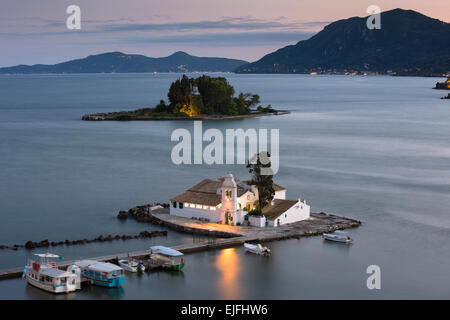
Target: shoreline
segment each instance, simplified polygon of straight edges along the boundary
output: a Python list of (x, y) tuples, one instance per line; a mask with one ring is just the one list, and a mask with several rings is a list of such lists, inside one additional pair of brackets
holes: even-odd
[(82, 121), (171, 121), (175, 120), (179, 121), (182, 120), (186, 121), (201, 120), (234, 120), (257, 117), (273, 115), (283, 115), (290, 114), (292, 111), (284, 110), (278, 110), (272, 113), (268, 112), (261, 112), (242, 115), (231, 116), (223, 115), (205, 115), (189, 117), (145, 117), (147, 116), (139, 117), (134, 117), (130, 114), (129, 118), (123, 119), (117, 118), (124, 115), (129, 112), (135, 112), (133, 111), (114, 112), (108, 113), (103, 113), (87, 114), (82, 116)]

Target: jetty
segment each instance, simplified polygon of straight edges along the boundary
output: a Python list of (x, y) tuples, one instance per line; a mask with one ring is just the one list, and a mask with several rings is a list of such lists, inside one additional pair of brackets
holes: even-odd
[[(361, 225), (361, 221), (335, 215), (322, 213), (311, 213), (311, 219), (281, 226), (261, 228), (242, 226), (231, 226), (195, 220), (176, 216), (169, 215), (166, 208), (155, 211), (152, 215), (152, 221), (157, 223), (182, 232), (201, 234), (212, 236), (203, 242), (189, 243), (171, 247), (185, 254), (202, 251), (219, 249), (240, 246), (245, 242), (265, 242), (293, 238), (300, 239), (301, 237), (318, 235), (339, 230), (357, 227)], [(104, 262), (130, 257), (137, 259), (143, 259), (150, 254), (150, 250), (121, 253), (102, 256), (86, 259)], [(23, 267), (0, 270), (0, 280), (4, 279), (21, 277), (22, 273)], [(57, 264), (59, 268), (66, 268), (75, 261), (65, 261)]]

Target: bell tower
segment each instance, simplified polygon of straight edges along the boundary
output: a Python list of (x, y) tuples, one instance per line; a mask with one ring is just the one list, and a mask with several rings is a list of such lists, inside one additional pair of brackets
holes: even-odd
[(221, 190), (221, 202), (222, 206), (221, 210), (221, 219), (224, 224), (234, 225), (237, 223), (236, 218), (236, 214), (238, 206), (237, 199), (237, 186), (233, 176), (231, 173), (228, 173), (225, 178), (222, 185)]

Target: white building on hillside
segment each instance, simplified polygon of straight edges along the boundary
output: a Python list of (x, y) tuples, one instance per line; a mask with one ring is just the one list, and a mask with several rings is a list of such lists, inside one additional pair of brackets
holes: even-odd
[[(203, 220), (218, 223), (233, 225), (242, 224), (248, 212), (254, 209), (254, 205), (258, 198), (258, 189), (247, 180), (242, 181), (236, 180), (230, 172), (226, 177), (215, 180), (205, 179), (178, 196), (171, 198), (170, 214), (172, 215)], [(270, 205), (263, 208), (263, 213), (265, 217), (261, 217), (258, 222), (259, 226), (276, 226), (303, 220), (308, 219), (310, 214), (310, 208), (305, 201), (295, 200), (286, 200), (286, 189), (274, 183), (273, 185), (275, 192), (274, 198)]]

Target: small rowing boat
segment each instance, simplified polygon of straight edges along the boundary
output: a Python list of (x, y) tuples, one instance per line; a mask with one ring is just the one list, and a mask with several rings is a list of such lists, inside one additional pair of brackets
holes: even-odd
[(244, 248), (245, 246), (246, 251), (256, 254), (260, 255), (269, 256), (271, 252), (270, 249), (260, 244), (256, 244), (244, 243)]
[(348, 244), (352, 243), (353, 239), (351, 237), (347, 236), (347, 232), (346, 232), (338, 230), (332, 233), (325, 233), (322, 235), (325, 240)]

